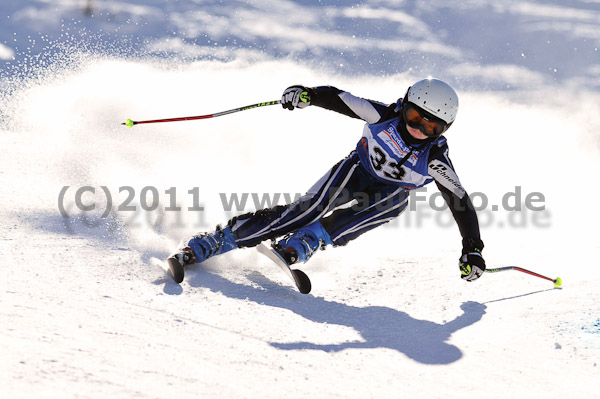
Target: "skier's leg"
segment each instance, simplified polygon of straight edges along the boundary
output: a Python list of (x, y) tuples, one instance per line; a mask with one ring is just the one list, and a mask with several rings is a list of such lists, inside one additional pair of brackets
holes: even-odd
[(363, 181), (361, 176), (365, 173), (360, 164), (357, 154), (353, 151), (348, 157), (338, 163), (327, 173), (301, 198), (292, 204), (276, 206), (249, 213), (232, 218), (224, 228), (217, 227), (216, 231), (209, 233), (202, 233), (191, 238), (178, 253), (188, 251), (185, 264), (200, 263), (213, 256), (224, 253), (236, 248), (254, 246), (265, 240), (279, 237), (317, 220), (329, 211), (342, 203), (352, 200), (347, 194)]
[(292, 204), (265, 209), (233, 218), (228, 224), (239, 248), (254, 246), (265, 240), (277, 238), (319, 220), (332, 209), (341, 204), (349, 202), (353, 198), (348, 194), (356, 190), (363, 182), (363, 174), (366, 173), (361, 165), (356, 153), (352, 152), (348, 157), (338, 163), (329, 171), (301, 198)]
[(391, 220), (399, 215), (406, 207), (408, 199), (408, 193), (404, 189), (397, 186), (386, 185), (381, 183), (375, 183), (364, 192), (354, 192), (355, 197), (365, 200), (351, 207), (335, 210), (320, 221), (315, 222), (301, 228), (280, 240), (275, 246), (276, 249), (290, 265), (297, 262), (306, 262), (319, 248), (324, 248), (328, 245), (344, 245), (361, 234)]
[(407, 207), (409, 196), (408, 191), (398, 186), (382, 185), (383, 187), (378, 188), (370, 194), (368, 202), (349, 208), (334, 211), (331, 215), (329, 215), (321, 221), (324, 228), (329, 234), (334, 246), (346, 245), (351, 240), (372, 229), (392, 220), (401, 214)]

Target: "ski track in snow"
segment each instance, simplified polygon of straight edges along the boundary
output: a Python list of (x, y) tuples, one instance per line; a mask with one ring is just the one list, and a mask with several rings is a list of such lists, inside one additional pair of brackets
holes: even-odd
[[(0, 294), (0, 393), (2, 397), (324, 397), (531, 398), (598, 397), (600, 371), (600, 307), (596, 298), (600, 272), (595, 264), (600, 251), (594, 228), (599, 221), (593, 205), (598, 193), (594, 178), (599, 172), (599, 95), (594, 85), (583, 91), (578, 84), (593, 68), (557, 83), (535, 70), (528, 90), (494, 91), (477, 88), (459, 90), (462, 110), (448, 135), (452, 159), (468, 192), (484, 193), (490, 202), (480, 213), (488, 267), (514, 264), (563, 280), (563, 287), (555, 290), (550, 282), (516, 272), (487, 274), (471, 285), (459, 279), (460, 236), (447, 211), (433, 211), (429, 201), (436, 191), (431, 185), (416, 210), (344, 247), (320, 252), (302, 269), (313, 279), (311, 295), (298, 294), (277, 267), (251, 249), (240, 250), (190, 268), (181, 286), (172, 282), (162, 261), (182, 238), (224, 222), (238, 212), (225, 212), (220, 194), (302, 193), (357, 144), (363, 123), (316, 108), (288, 112), (274, 106), (203, 121), (123, 127), (123, 121), (204, 114), (277, 98), (289, 84), (334, 85), (365, 97), (392, 103), (414, 79), (415, 71), (378, 78), (298, 66), (291, 58), (182, 61), (138, 60), (76, 50), (67, 61), (41, 67), (41, 74), (1, 82), (6, 91), (0, 96), (0, 252), (2, 259)], [(597, 24), (597, 15), (549, 4), (520, 3), (512, 6), (492, 5), (496, 13), (540, 18), (529, 29), (560, 31), (566, 23)], [(424, 40), (432, 30), (423, 20), (382, 0), (361, 8), (325, 6), (339, 18), (388, 19), (414, 31), (435, 52), (440, 40)], [(208, 16), (226, 25), (232, 10), (211, 2), (212, 12), (184, 13), (186, 8), (169, 10), (172, 23), (192, 30)], [(490, 211), (508, 193), (520, 190), (524, 197), (536, 192), (544, 195), (545, 211)], [(242, 9), (239, 35), (265, 35), (249, 22), (261, 18), (262, 1)], [(287, 7), (312, 24), (324, 20), (310, 8), (302, 9), (299, 2), (280, 2), (270, 20), (282, 19)], [(12, 19), (41, 20), (35, 11), (43, 2), (9, 2)], [(161, 19), (155, 2), (130, 2), (127, 13)], [(157, 211), (140, 210), (145, 187), (156, 187), (160, 202)], [(93, 187), (81, 199), (98, 207), (88, 212), (77, 211), (74, 192), (81, 187)], [(536, 67), (514, 65), (502, 69), (505, 83)], [(133, 190), (135, 213), (117, 209)], [(56, 1), (56, 14), (70, 12), (71, 2)], [(173, 189), (182, 212), (164, 211), (170, 205)], [(67, 218), (59, 210), (59, 193), (68, 186), (63, 203)], [(193, 188), (204, 211), (185, 210), (194, 205)], [(122, 7), (122, 3), (96, 2), (103, 7)], [(310, 46), (312, 35), (295, 44)], [(456, 64), (443, 72), (456, 77)], [(0, 53), (12, 56), (7, 42)], [(493, 70), (483, 65), (480, 77)], [(106, 217), (107, 201), (115, 207)]]

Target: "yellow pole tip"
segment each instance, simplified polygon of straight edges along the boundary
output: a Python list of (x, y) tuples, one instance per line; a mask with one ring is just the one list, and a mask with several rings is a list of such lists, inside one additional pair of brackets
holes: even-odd
[(554, 281), (554, 286), (556, 287), (560, 287), (562, 284), (562, 279), (559, 277), (557, 277)]

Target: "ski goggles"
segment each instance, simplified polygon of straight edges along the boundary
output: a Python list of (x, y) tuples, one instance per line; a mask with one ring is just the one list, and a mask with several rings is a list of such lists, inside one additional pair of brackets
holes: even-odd
[(430, 138), (438, 137), (446, 131), (451, 124), (447, 123), (441, 119), (436, 117), (417, 106), (409, 102), (405, 102), (403, 105), (403, 115), (406, 123), (412, 128), (418, 129), (425, 135)]

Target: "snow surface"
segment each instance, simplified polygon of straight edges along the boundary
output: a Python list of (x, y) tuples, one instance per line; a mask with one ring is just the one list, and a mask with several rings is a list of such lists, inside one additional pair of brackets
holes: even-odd
[[(466, 1), (451, 7), (442, 1), (420, 2), (374, 0), (359, 2), (91, 1), (91, 14), (83, 14), (84, 0), (12, 0), (0, 4), (0, 89), (0, 255), (0, 397), (238, 397), (257, 398), (303, 397), (544, 398), (600, 398), (600, 283), (596, 176), (600, 173), (600, 57), (600, 3), (596, 1)], [(466, 188), (489, 199), (480, 216), (488, 266), (518, 265), (565, 282), (560, 290), (544, 280), (516, 272), (488, 274), (470, 285), (458, 278), (459, 234), (448, 211), (435, 211), (435, 188), (430, 186), (415, 210), (343, 247), (319, 253), (303, 268), (314, 282), (311, 295), (298, 294), (279, 270), (250, 248), (233, 252), (189, 269), (181, 286), (172, 282), (162, 261), (183, 237), (213, 228), (238, 212), (226, 210), (223, 201), (235, 194), (300, 194), (356, 145), (363, 123), (317, 108), (287, 112), (276, 105), (203, 121), (123, 127), (120, 122), (210, 113), (278, 98), (288, 84), (335, 85), (361, 96), (392, 103), (412, 81), (431, 74), (447, 80), (459, 90), (462, 110), (448, 135), (453, 162)], [(509, 212), (501, 207), (503, 196), (517, 191), (543, 194), (545, 211)], [(94, 187), (82, 196), (83, 204), (96, 203), (96, 210), (78, 212), (74, 202), (77, 188)], [(155, 211), (142, 211), (153, 199), (153, 186), (161, 203)], [(120, 209), (133, 190), (135, 213)], [(103, 187), (112, 195), (113, 210), (104, 216), (107, 200)], [(179, 205), (182, 212), (164, 210)], [(244, 210), (255, 209), (250, 200)]]

